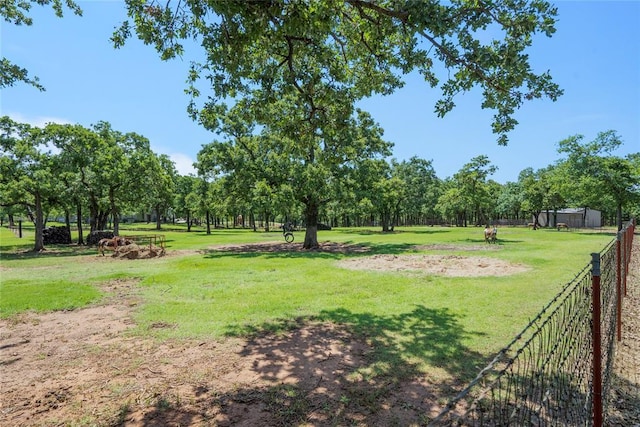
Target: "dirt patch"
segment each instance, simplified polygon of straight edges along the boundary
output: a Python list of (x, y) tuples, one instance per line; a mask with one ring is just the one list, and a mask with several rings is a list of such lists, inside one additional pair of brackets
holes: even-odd
[(342, 260), (337, 265), (343, 268), (362, 270), (406, 272), (416, 272), (453, 277), (498, 276), (505, 276), (525, 272), (530, 269), (526, 266), (514, 264), (502, 260), (485, 257), (449, 255), (397, 255), (381, 254), (368, 257), (354, 258)]
[[(505, 276), (525, 272), (530, 269), (525, 266), (487, 257), (448, 255), (399, 255), (379, 254), (368, 257), (353, 258), (342, 260), (338, 263), (339, 267), (350, 269), (401, 272), (416, 272), (454, 277), (495, 276)], [(214, 246), (209, 249), (216, 251), (245, 253), (250, 252), (278, 253), (285, 252), (299, 252), (306, 251), (300, 243), (267, 242), (241, 245), (224, 245)], [(332, 242), (322, 242), (315, 251), (321, 252), (347, 254), (360, 254), (370, 252), (370, 248), (365, 246)], [(412, 247), (413, 250), (456, 251), (493, 251), (499, 249), (496, 245), (419, 245)]]
[(608, 415), (606, 419), (605, 426), (640, 426), (640, 255), (640, 235), (636, 234), (634, 240), (633, 256), (629, 267), (629, 275), (627, 279), (627, 295), (623, 298), (622, 313), (622, 340), (616, 343), (616, 349), (612, 382), (612, 392), (609, 397)]
[(464, 251), (462, 252), (471, 251), (494, 251), (502, 249), (500, 246), (494, 244), (472, 245), (441, 244), (431, 244), (429, 245), (417, 245), (412, 248), (413, 250), (424, 251), (422, 250), (445, 251)]
[[(303, 322), (292, 325), (279, 334), (263, 334), (250, 339), (232, 338), (221, 340), (173, 340), (159, 341), (137, 337), (129, 332), (134, 326), (133, 311), (139, 300), (135, 281), (115, 280), (103, 285), (108, 295), (105, 304), (78, 310), (40, 314), (28, 313), (0, 322), (0, 425), (42, 426), (83, 425), (112, 426), (176, 426), (381, 425), (399, 425), (420, 424), (439, 410), (438, 389), (423, 377), (409, 373), (402, 375), (373, 375), (371, 371), (373, 345), (344, 326), (328, 322)], [(152, 328), (173, 327), (165, 323), (157, 323)]]
[(91, 425), (161, 426), (184, 425), (254, 426), (299, 425), (378, 425), (422, 423), (428, 414), (435, 415), (438, 409), (436, 394), (425, 380), (412, 380), (377, 384), (354, 375), (360, 366), (367, 366), (367, 354), (373, 350), (334, 324), (306, 325), (284, 336), (267, 336), (253, 340), (230, 339), (223, 341), (168, 341), (163, 343), (126, 337), (122, 332), (131, 326), (122, 310), (112, 305), (89, 309), (41, 316), (32, 316), (12, 325), (2, 325), (0, 329), (3, 339), (1, 425), (67, 425), (85, 422)]

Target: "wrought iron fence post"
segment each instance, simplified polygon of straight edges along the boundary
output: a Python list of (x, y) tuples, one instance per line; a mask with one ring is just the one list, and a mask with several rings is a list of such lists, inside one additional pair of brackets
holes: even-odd
[(596, 427), (601, 427), (603, 420), (602, 389), (602, 367), (601, 324), (601, 313), (600, 266), (600, 253), (592, 253), (592, 303), (593, 307), (592, 320), (593, 366), (592, 400), (593, 414), (593, 425)]

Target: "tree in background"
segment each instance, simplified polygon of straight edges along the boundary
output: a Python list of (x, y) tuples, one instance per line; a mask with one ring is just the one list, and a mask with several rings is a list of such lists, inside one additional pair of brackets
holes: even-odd
[(62, 182), (58, 177), (62, 170), (60, 157), (47, 150), (42, 137), (43, 130), (16, 122), (4, 115), (0, 120), (0, 206), (11, 206), (20, 205), (24, 207), (35, 226), (35, 242), (34, 251), (40, 251), (45, 249), (44, 244), (43, 233), (45, 222), (45, 209), (52, 205), (63, 191)]
[(547, 223), (543, 225), (549, 227), (550, 214), (552, 211), (554, 220), (553, 225), (557, 224), (557, 211), (568, 206), (567, 200), (565, 196), (567, 193), (567, 184), (572, 181), (567, 178), (566, 169), (560, 164), (558, 165), (550, 165), (538, 171), (543, 191), (545, 191), (544, 198), (544, 206), (546, 210), (546, 219)]
[(196, 184), (197, 178), (191, 175), (184, 176), (180, 175), (176, 175), (175, 180), (175, 188), (174, 199), (172, 205), (172, 209), (175, 215), (184, 218), (187, 226), (187, 232), (191, 232), (193, 208), (189, 198), (190, 194), (194, 191)]
[(143, 200), (150, 210), (154, 212), (156, 220), (156, 230), (161, 230), (162, 218), (166, 216), (168, 211), (171, 207), (175, 196), (176, 186), (177, 172), (174, 164), (167, 155), (163, 154), (159, 155), (150, 150), (146, 150), (136, 149), (132, 154), (131, 162), (133, 168), (139, 171), (133, 182), (144, 189), (144, 193)]
[(467, 163), (454, 175), (453, 179), (458, 189), (457, 193), (464, 207), (465, 225), (470, 216), (474, 221), (476, 225), (483, 225), (488, 224), (489, 219), (487, 215), (492, 206), (495, 206), (498, 194), (493, 194), (487, 180), (497, 170), (497, 166), (491, 165), (489, 158), (485, 155), (481, 155), (473, 158)]
[(541, 226), (539, 222), (540, 213), (545, 209), (545, 196), (547, 192), (546, 184), (543, 179), (542, 171), (534, 171), (533, 168), (527, 168), (520, 172), (518, 179), (518, 183), (522, 191), (523, 195), (522, 210), (533, 217), (533, 228), (534, 230)]
[[(401, 75), (417, 69), (432, 88), (439, 85), (443, 96), (435, 105), (437, 115), (443, 116), (455, 106), (454, 97), (479, 85), (485, 98), (481, 107), (496, 110), (492, 126), (500, 144), (507, 144), (506, 133), (517, 125), (512, 113), (526, 100), (544, 97), (554, 100), (562, 93), (548, 73), (537, 75), (532, 70), (524, 50), (531, 45), (534, 33), (540, 32), (552, 36), (557, 10), (545, 1), (496, 3), (483, 2), (463, 3), (368, 1), (357, 0), (337, 1), (288, 2), (284, 1), (236, 2), (226, 0), (178, 2), (127, 0), (128, 13), (133, 22), (125, 21), (113, 35), (114, 46), (121, 47), (134, 30), (145, 43), (153, 45), (164, 60), (183, 54), (182, 39), (199, 38), (207, 59), (205, 63), (193, 65), (189, 76), (192, 101), (188, 111), (210, 130), (223, 131), (230, 112), (264, 128), (285, 145), (294, 140), (296, 158), (300, 159), (298, 175), (306, 191), (298, 193), (304, 206), (307, 229), (304, 248), (317, 247), (317, 223), (319, 209), (323, 201), (323, 183), (331, 176), (341, 157), (346, 164), (369, 138), (362, 135), (364, 115), (353, 108), (356, 102), (373, 94), (389, 94), (403, 85)], [(201, 76), (211, 82), (213, 94), (201, 108), (195, 101), (200, 93), (197, 84)], [(446, 81), (440, 82), (435, 72), (437, 60), (444, 66)], [(483, 44), (489, 34), (500, 36)]]
[(496, 209), (500, 218), (504, 218), (510, 220), (514, 220), (517, 222), (522, 219), (523, 208), (522, 208), (524, 199), (522, 190), (518, 182), (508, 182), (502, 186), (496, 202)]
[(595, 195), (599, 194), (611, 197), (616, 207), (616, 221), (618, 229), (622, 228), (623, 209), (640, 200), (640, 177), (638, 173), (638, 152), (622, 158), (611, 154), (622, 145), (622, 141), (615, 131), (610, 131), (600, 132), (592, 142), (582, 142), (584, 135), (578, 135), (572, 136), (558, 143), (558, 152), (567, 154), (566, 160), (570, 176), (574, 178), (574, 182), (579, 183), (582, 188), (587, 187), (590, 194)]
[(216, 179), (224, 178), (223, 187), (227, 206), (235, 216), (246, 209), (250, 215), (250, 221), (255, 228), (255, 214), (264, 220), (268, 227), (269, 221), (277, 206), (282, 206), (280, 195), (285, 191), (283, 187), (291, 184), (292, 178), (291, 174), (292, 166), (289, 156), (275, 140), (267, 135), (253, 135), (246, 133), (237, 133), (237, 137), (220, 141), (215, 141), (204, 146), (198, 154), (198, 167), (203, 173)]
[(368, 212), (373, 216), (377, 217), (383, 232), (389, 232), (393, 230), (399, 219), (402, 207), (402, 203), (406, 196), (406, 182), (402, 180), (399, 176), (395, 175), (391, 164), (382, 159), (372, 159), (360, 164), (356, 170), (358, 177), (359, 192), (363, 208), (369, 203), (371, 210)]
[(436, 209), (436, 205), (441, 192), (441, 181), (437, 176), (430, 160), (425, 160), (414, 156), (407, 160), (403, 160), (402, 162), (392, 161), (392, 166), (393, 174), (405, 183), (404, 191), (405, 195), (401, 203), (405, 218), (405, 223), (413, 225), (428, 223), (432, 224), (436, 221), (438, 217)]
[(467, 206), (463, 191), (457, 184), (455, 180), (450, 178), (448, 178), (443, 181), (442, 192), (438, 200), (436, 207), (441, 217), (448, 223), (454, 223), (458, 226), (467, 226), (467, 219), (466, 212)]
[(144, 184), (146, 171), (144, 165), (148, 164), (153, 155), (147, 139), (135, 133), (124, 134), (113, 129), (110, 123), (102, 121), (88, 129), (78, 125), (70, 125), (48, 124), (45, 128), (45, 133), (48, 140), (61, 150), (68, 172), (74, 172), (88, 204), (90, 223), (90, 231), (105, 230), (110, 216), (113, 220), (113, 229), (115, 234), (119, 234), (119, 221), (123, 209), (134, 206), (149, 194)]
[(198, 173), (198, 178), (193, 192), (189, 194), (188, 201), (194, 212), (199, 216), (205, 218), (206, 234), (211, 235), (211, 193), (210, 188), (217, 179), (221, 178), (216, 175), (212, 169), (207, 167), (206, 160), (201, 152), (199, 152), (197, 161), (194, 165)]
[(50, 123), (43, 129), (43, 137), (47, 142), (61, 150), (59, 154), (63, 170), (58, 178), (62, 181), (64, 190), (60, 198), (60, 205), (64, 209), (67, 226), (70, 230), (70, 217), (72, 211), (76, 216), (76, 224), (78, 232), (78, 245), (84, 244), (83, 221), (83, 207), (89, 203), (84, 189), (82, 172), (86, 172), (86, 167), (79, 166), (85, 163), (81, 157), (83, 153), (83, 146), (88, 147), (93, 146), (88, 141), (97, 137), (93, 132), (79, 125), (62, 125)]

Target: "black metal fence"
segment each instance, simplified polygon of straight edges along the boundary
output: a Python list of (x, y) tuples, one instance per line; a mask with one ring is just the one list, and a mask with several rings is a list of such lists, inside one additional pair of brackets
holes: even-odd
[(620, 328), (622, 313), (622, 300), (626, 294), (626, 285), (635, 225), (630, 221), (600, 253), (592, 254), (592, 263), (588, 265), (554, 297), (552, 301), (482, 370), (469, 386), (452, 399), (429, 426), (579, 426), (602, 425), (611, 384), (616, 341), (620, 339)]

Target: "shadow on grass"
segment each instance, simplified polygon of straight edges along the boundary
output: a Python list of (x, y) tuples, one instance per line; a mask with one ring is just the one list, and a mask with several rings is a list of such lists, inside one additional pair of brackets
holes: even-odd
[(257, 326), (242, 326), (228, 329), (228, 336), (250, 337), (238, 354), (248, 361), (240, 365), (231, 377), (253, 379), (238, 382), (238, 386), (226, 391), (215, 390), (215, 382), (193, 387), (194, 402), (187, 406), (172, 404), (177, 398), (169, 396), (160, 397), (152, 409), (145, 414), (144, 425), (159, 425), (176, 421), (189, 425), (203, 418), (216, 421), (220, 425), (305, 425), (324, 426), (349, 425), (387, 426), (392, 425), (426, 425), (437, 413), (444, 402), (471, 379), (487, 361), (487, 357), (467, 347), (463, 341), (474, 333), (467, 331), (460, 325), (460, 316), (445, 308), (433, 309), (419, 305), (409, 312), (395, 315), (377, 315), (369, 313), (356, 313), (345, 309), (325, 310), (315, 317), (270, 322)]
[(589, 232), (583, 231), (579, 231), (580, 236), (581, 235), (594, 236), (610, 236), (614, 239), (617, 235), (617, 232), (611, 231), (613, 232), (603, 231), (599, 232), (595, 231)]
[(97, 250), (96, 247), (73, 244), (65, 245), (46, 245), (44, 251), (39, 252), (33, 251), (33, 244), (18, 247), (14, 246), (10, 248), (4, 247), (0, 248), (0, 259), (9, 260), (18, 260), (39, 258), (46, 257), (70, 257), (97, 254)]
[(485, 245), (490, 246), (496, 245), (501, 246), (508, 244), (524, 243), (523, 242), (525, 241), (522, 240), (506, 239), (498, 237), (498, 238), (495, 242), (491, 243), (487, 243), (482, 236), (481, 238), (474, 239), (466, 238), (468, 239), (460, 240), (465, 242), (466, 243), (481, 244)]
[(437, 234), (450, 233), (450, 230), (437, 229), (429, 230), (422, 229), (416, 230), (400, 230), (390, 231), (384, 232), (380, 230), (365, 229), (351, 228), (345, 229), (339, 229), (335, 231), (339, 234), (362, 235), (396, 235), (405, 234), (428, 235)]
[(399, 254), (409, 252), (415, 252), (415, 245), (406, 243), (384, 244), (367, 242), (355, 243), (349, 241), (340, 243), (322, 242), (320, 248), (307, 250), (302, 247), (302, 243), (254, 243), (228, 246), (205, 250), (205, 258), (224, 258), (228, 257), (245, 258), (265, 257), (274, 258), (340, 259), (346, 256), (368, 256), (378, 254)]
[(411, 371), (418, 366), (408, 360), (417, 360), (443, 369), (464, 382), (471, 379), (486, 360), (484, 356), (467, 348), (462, 342), (473, 335), (484, 335), (480, 333), (465, 331), (459, 321), (460, 315), (455, 314), (446, 308), (433, 309), (417, 304), (414, 310), (407, 313), (386, 316), (367, 313), (354, 313), (345, 309), (326, 310), (311, 318), (286, 319), (269, 322), (259, 325), (238, 325), (229, 328), (226, 335), (241, 337), (247, 336), (255, 338), (267, 335), (280, 335), (297, 329), (310, 322), (328, 322), (339, 325), (354, 340), (366, 341), (372, 348), (373, 362), (383, 361), (396, 368), (411, 367)]
[[(260, 360), (254, 369), (261, 378), (278, 382), (286, 378), (294, 382), (287, 391), (275, 386), (269, 393), (279, 395), (283, 405), (300, 408), (278, 421), (285, 424), (302, 422), (310, 415), (305, 408), (325, 408), (323, 418), (330, 425), (343, 425), (353, 423), (364, 417), (366, 425), (421, 424), (440, 398), (452, 395), (456, 388), (469, 382), (487, 361), (488, 357), (466, 347), (464, 340), (475, 333), (466, 330), (461, 326), (459, 316), (445, 308), (433, 309), (418, 304), (411, 312), (387, 316), (368, 313), (355, 313), (345, 309), (327, 310), (312, 319), (286, 320), (229, 329), (228, 336), (252, 336), (244, 353)], [(319, 386), (329, 390), (325, 393), (317, 393)], [(442, 371), (425, 373), (425, 365), (427, 370)]]

